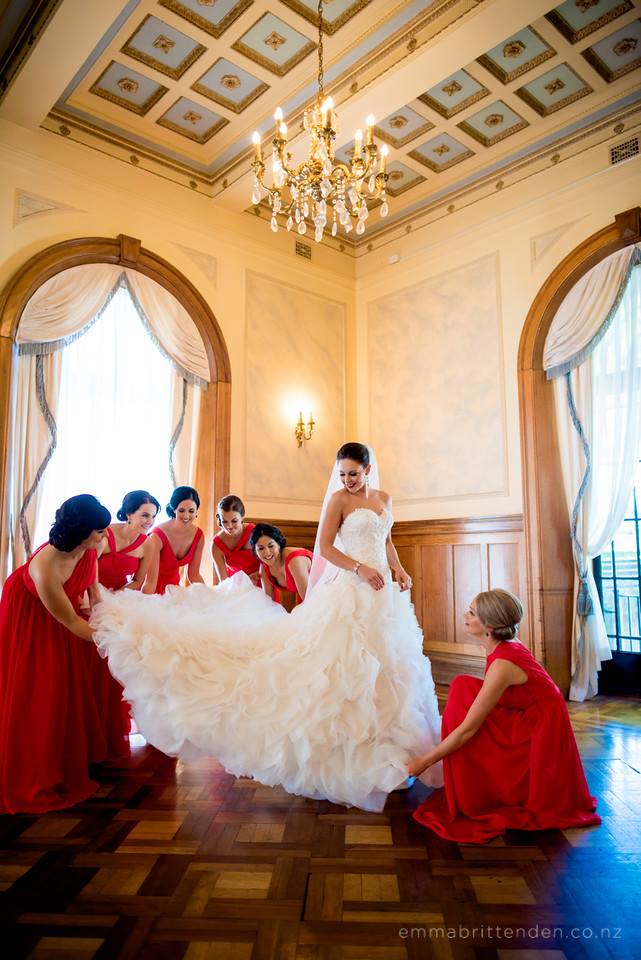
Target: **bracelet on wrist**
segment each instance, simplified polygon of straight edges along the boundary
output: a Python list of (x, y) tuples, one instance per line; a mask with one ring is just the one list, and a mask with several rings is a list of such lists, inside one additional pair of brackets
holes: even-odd
[(359, 570), (362, 565), (363, 564), (359, 561), (360, 562), (356, 562), (353, 568), (353, 572), (357, 575), (358, 575)]

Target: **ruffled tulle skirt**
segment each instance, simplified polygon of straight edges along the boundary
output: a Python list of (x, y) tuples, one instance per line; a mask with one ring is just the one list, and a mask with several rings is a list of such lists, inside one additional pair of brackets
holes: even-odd
[[(204, 754), (215, 756), (232, 775), (253, 777), (265, 785), (281, 785), (289, 792), (372, 810), (382, 810), (387, 794), (405, 780), (408, 758), (428, 750), (440, 740), (440, 723), (429, 661), (422, 653), (422, 636), (409, 597), (391, 583), (376, 592), (349, 573), (317, 588), (307, 601), (289, 614), (256, 589), (245, 574), (239, 573), (215, 587), (170, 588), (164, 596), (148, 596), (128, 590), (106, 595), (92, 616), (98, 648), (122, 685), (142, 734), (162, 752), (187, 758)], [(443, 775), (439, 765), (428, 770), (426, 783), (440, 787)]]

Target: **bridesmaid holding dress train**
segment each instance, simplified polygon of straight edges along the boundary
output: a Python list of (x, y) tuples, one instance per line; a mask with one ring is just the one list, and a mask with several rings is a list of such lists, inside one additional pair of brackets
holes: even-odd
[(296, 606), (302, 603), (305, 598), (313, 554), (311, 550), (288, 547), (286, 539), (278, 527), (265, 523), (258, 523), (248, 540), (257, 558), (260, 562), (262, 586), (266, 594), (280, 604), (282, 600), (282, 590), (294, 594)]
[(89, 775), (89, 764), (111, 759), (90, 678), (92, 661), (101, 662), (92, 641), (92, 631), (81, 612), (84, 595), (95, 590), (97, 554), (112, 516), (92, 495), (84, 494), (66, 500), (57, 511), (48, 542), (39, 547), (27, 562), (13, 572), (5, 583), (0, 604), (0, 813), (40, 813), (69, 807), (91, 796), (99, 786)]
[[(135, 490), (126, 494), (116, 516), (120, 522), (109, 526), (106, 531), (106, 543), (98, 560), (98, 578), (101, 585), (111, 590), (131, 589), (141, 590), (152, 560), (152, 545), (147, 535), (160, 508), (160, 503), (145, 490)], [(104, 659), (92, 660), (92, 678), (101, 717), (104, 721), (105, 737), (109, 747), (110, 756), (114, 759), (127, 759), (130, 755), (129, 736), (131, 725), (128, 703), (124, 700), (122, 687), (112, 676)]]
[(248, 541), (256, 525), (244, 521), (245, 509), (242, 499), (232, 494), (221, 499), (218, 504), (216, 518), (221, 531), (213, 540), (212, 553), (214, 568), (219, 583), (240, 571), (245, 572), (257, 586), (260, 586), (260, 565)]
[(204, 541), (202, 530), (194, 525), (200, 505), (200, 499), (197, 491), (192, 487), (183, 485), (175, 488), (166, 509), (169, 520), (155, 527), (149, 537), (152, 545), (150, 566), (142, 592), (148, 594), (164, 594), (168, 585), (180, 585), (181, 567), (187, 567), (187, 578), (189, 583), (204, 583), (200, 570)]

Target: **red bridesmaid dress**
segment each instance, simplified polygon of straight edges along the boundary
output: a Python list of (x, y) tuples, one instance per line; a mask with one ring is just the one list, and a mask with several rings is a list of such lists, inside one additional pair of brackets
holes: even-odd
[[(100, 657), (92, 662), (93, 685), (104, 726), (104, 732), (110, 759), (117, 760), (130, 758), (129, 736), (131, 729), (131, 722), (128, 703), (123, 699), (123, 688), (110, 674), (106, 660)], [(146, 534), (140, 534), (131, 544), (118, 551), (113, 531), (107, 527), (107, 536), (110, 552), (102, 555), (98, 558), (98, 578), (101, 585), (112, 590), (123, 589), (138, 569), (141, 559), (129, 555), (146, 540)]]
[[(100, 659), (93, 644), (74, 635), (48, 612), (39, 597), (30, 575), (29, 561), (13, 572), (5, 583), (0, 604), (0, 813), (40, 813), (69, 807), (91, 796), (99, 786), (89, 777), (89, 764), (106, 759), (106, 749), (96, 702), (91, 685), (89, 666), (92, 658)], [(84, 592), (96, 579), (96, 550), (87, 550), (79, 560), (63, 588), (77, 612)]]
[(229, 576), (241, 571), (251, 577), (256, 575), (261, 566), (252, 549), (245, 549), (255, 524), (246, 523), (241, 538), (233, 549), (226, 545), (220, 535), (214, 536), (214, 544), (220, 549), (224, 556), (226, 569)]
[[(443, 759), (445, 786), (432, 794), (414, 813), (415, 819), (446, 839), (464, 843), (484, 843), (510, 829), (527, 830), (579, 827), (599, 824), (602, 819), (595, 813), (596, 799), (590, 796), (565, 702), (553, 680), (523, 644), (517, 641), (503, 641), (488, 656), (486, 669), (497, 659), (506, 659), (526, 672), (528, 677), (524, 684), (510, 686), (474, 736), (461, 749)], [(442, 723), (443, 739), (463, 721), (482, 684), (480, 679), (460, 675), (451, 684)]]
[(286, 558), (284, 564), (286, 583), (284, 587), (274, 578), (266, 564), (261, 564), (268, 580), (272, 585), (274, 589), (274, 601), (281, 603), (281, 598), (280, 591), (286, 590), (296, 595), (296, 605), (300, 604), (302, 600), (297, 590), (296, 584), (289, 568), (290, 562), (297, 557), (302, 556), (308, 557), (311, 561), (313, 558), (313, 553), (307, 549), (301, 548), (292, 551)]
[(168, 585), (180, 585), (180, 567), (189, 565), (193, 558), (197, 546), (203, 536), (201, 528), (196, 528), (196, 532), (187, 554), (180, 558), (176, 557), (170, 542), (164, 531), (160, 529), (154, 529), (151, 535), (157, 536), (161, 542), (161, 548), (159, 558), (158, 578), (155, 593), (163, 595)]

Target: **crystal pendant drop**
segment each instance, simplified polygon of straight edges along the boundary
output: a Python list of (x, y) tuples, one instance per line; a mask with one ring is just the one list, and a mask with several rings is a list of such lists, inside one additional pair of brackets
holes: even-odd
[(359, 220), (356, 227), (356, 232), (358, 235), (362, 235), (365, 231), (365, 224), (364, 220), (360, 219)]
[(323, 235), (323, 229), (321, 226), (317, 226), (315, 232), (315, 241), (318, 242), (322, 241)]
[(381, 218), (385, 218), (388, 215), (389, 211), (389, 206), (387, 202), (388, 201), (384, 201), (380, 209), (380, 214)]
[(304, 220), (301, 220), (298, 225), (298, 226), (297, 230), (300, 235), (304, 235), (306, 232), (307, 228), (306, 224)]
[(337, 233), (337, 224), (336, 220), (333, 221), (331, 232), (332, 236), (335, 237)]
[(288, 218), (286, 226), (288, 232), (292, 230), (293, 224), (293, 220), (291, 216), (291, 214)]
[(275, 216), (272, 216), (270, 223), (271, 230), (275, 233), (278, 231), (278, 224), (277, 220)]
[(253, 190), (251, 199), (253, 204), (255, 205), (259, 203), (261, 198), (261, 194), (259, 186), (256, 184)]

